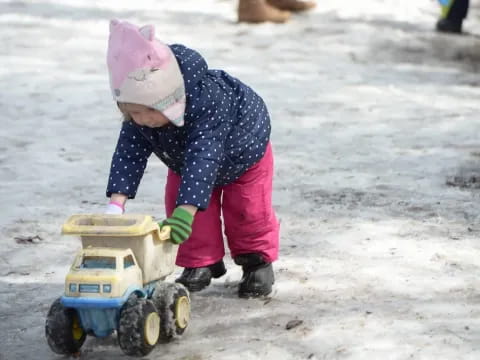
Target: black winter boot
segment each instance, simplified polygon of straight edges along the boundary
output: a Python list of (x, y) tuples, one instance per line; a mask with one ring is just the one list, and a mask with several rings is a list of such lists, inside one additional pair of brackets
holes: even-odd
[(268, 295), (272, 290), (272, 286), (274, 282), (274, 276), (272, 264), (265, 261), (259, 253), (251, 253), (249, 254), (245, 254), (239, 255), (234, 258), (235, 263), (242, 266), (243, 270), (243, 275), (238, 287), (238, 296), (242, 298), (262, 297)]
[(449, 33), (456, 34), (461, 34), (462, 32), (462, 21), (455, 21), (447, 19), (441, 19), (437, 21), (436, 26), (436, 30), (439, 32)]
[(226, 273), (226, 269), (223, 260), (221, 260), (214, 264), (205, 267), (191, 268), (185, 268), (183, 272), (180, 277), (174, 281), (184, 285), (190, 292), (194, 292), (202, 290), (210, 284), (212, 278), (218, 278), (222, 276)]

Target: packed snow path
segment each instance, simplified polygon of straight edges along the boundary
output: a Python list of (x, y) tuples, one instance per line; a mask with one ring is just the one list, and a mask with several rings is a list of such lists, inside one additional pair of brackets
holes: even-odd
[[(253, 87), (265, 98), (272, 115), (276, 170), (274, 201), (282, 226), (281, 259), (275, 264), (277, 283), (272, 299), (247, 301), (236, 298), (236, 287), (242, 272), (227, 257), (228, 273), (203, 292), (192, 294), (192, 322), (184, 337), (172, 343), (158, 346), (147, 358), (172, 360), (243, 359), (382, 359), (447, 359), (478, 360), (480, 356), (480, 257), (479, 190), (474, 187), (480, 171), (479, 77), (480, 41), (477, 35), (455, 37), (432, 32), (439, 11), (435, 1), (367, 0), (319, 0), (315, 11), (296, 16), (287, 24), (237, 25), (234, 0), (189, 0), (85, 1), (79, 0), (1, 1), (0, 6), (0, 109), (0, 359), (55, 359), (44, 338), (44, 319), (51, 303), (62, 294), (64, 279), (80, 241), (59, 235), (60, 226), (70, 214), (103, 211), (107, 174), (121, 119), (110, 97), (105, 61), (109, 19), (118, 18), (141, 24), (156, 24), (158, 36), (168, 43), (182, 43), (200, 51), (212, 67), (224, 69)], [(128, 203), (128, 211), (163, 216), (163, 191), (166, 169), (158, 160), (151, 161), (136, 200)], [(113, 337), (103, 340), (89, 338), (84, 346), (82, 359), (118, 359), (125, 358)], [(474, 1), (465, 29), (472, 34), (480, 34), (479, 1)], [(290, 320), (298, 320), (295, 328), (285, 329)], [(448, 186), (451, 182), (472, 187)]]

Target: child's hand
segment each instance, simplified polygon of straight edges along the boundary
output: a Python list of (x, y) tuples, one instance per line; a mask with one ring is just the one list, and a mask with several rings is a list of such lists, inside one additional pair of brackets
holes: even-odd
[(125, 211), (125, 204), (127, 200), (128, 197), (126, 195), (119, 193), (115, 193), (111, 195), (110, 200), (105, 210), (105, 214), (118, 215), (122, 215)]
[(180, 244), (189, 238), (192, 232), (193, 215), (183, 208), (177, 207), (173, 212), (172, 216), (159, 223), (160, 228), (163, 226), (167, 225), (171, 227), (170, 240), (172, 242), (175, 244)]
[(125, 210), (123, 205), (117, 202), (112, 201), (110, 202), (109, 202), (105, 210), (105, 214), (116, 215), (121, 215), (123, 214)]

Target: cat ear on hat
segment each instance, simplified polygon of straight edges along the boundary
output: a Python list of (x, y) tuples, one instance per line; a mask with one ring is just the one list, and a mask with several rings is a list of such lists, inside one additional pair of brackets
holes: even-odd
[(145, 25), (139, 29), (139, 31), (145, 39), (150, 40), (148, 41), (153, 41), (155, 37), (155, 29), (153, 25)]
[(120, 21), (117, 19), (111, 19), (109, 27), (111, 33), (115, 27), (120, 24)]

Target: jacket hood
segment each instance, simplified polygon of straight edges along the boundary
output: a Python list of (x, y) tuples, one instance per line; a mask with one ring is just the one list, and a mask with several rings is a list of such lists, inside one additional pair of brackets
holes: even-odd
[(182, 74), (184, 79), (185, 89), (187, 93), (192, 93), (199, 82), (203, 79), (206, 74), (208, 70), (208, 65), (205, 59), (196, 51), (179, 44), (174, 44), (169, 46), (170, 47), (176, 58)]

